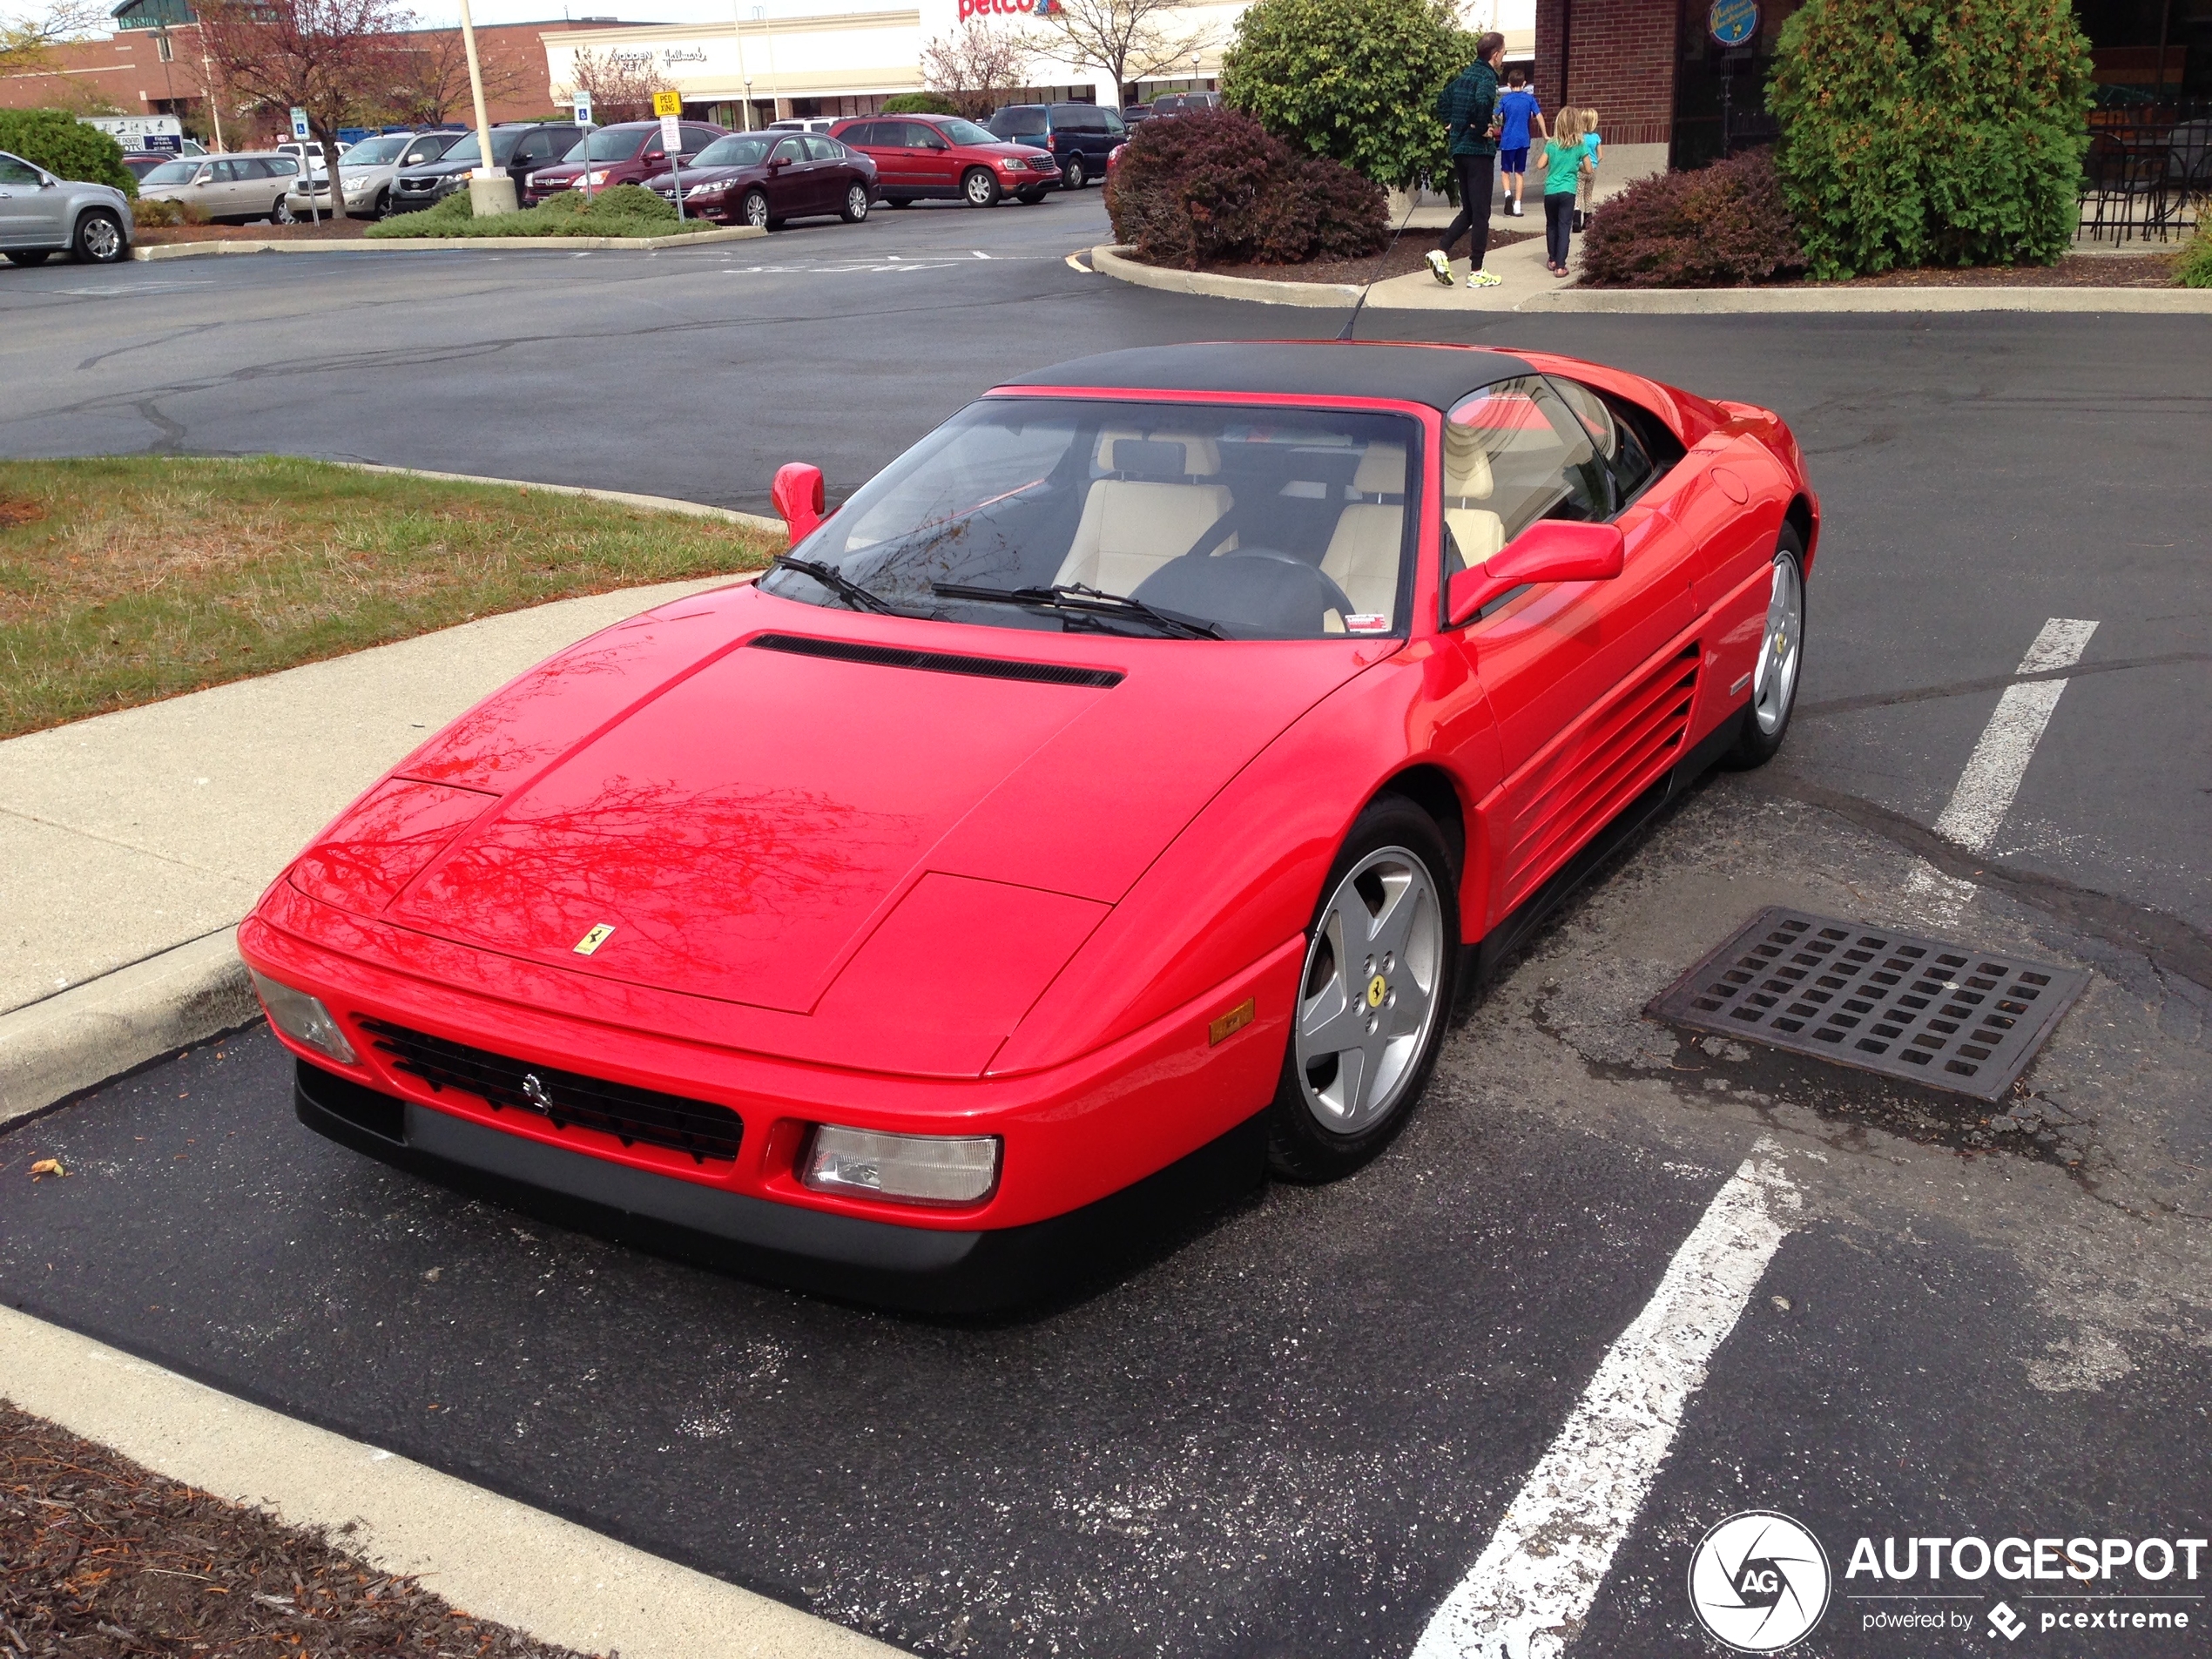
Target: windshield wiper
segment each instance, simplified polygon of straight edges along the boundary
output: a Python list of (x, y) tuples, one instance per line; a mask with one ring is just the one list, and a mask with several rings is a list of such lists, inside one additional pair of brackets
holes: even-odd
[(1082, 583), (1031, 586), (1008, 590), (948, 583), (932, 583), (932, 591), (940, 597), (974, 601), (1015, 604), (1097, 616), (1121, 616), (1149, 622), (1162, 631), (1179, 637), (1226, 639), (1231, 637), (1216, 623), (1157, 608), (1131, 597), (1106, 592)]
[(826, 564), (780, 553), (771, 559), (772, 567), (790, 569), (811, 578), (839, 596), (854, 609), (864, 609), (884, 614), (901, 614), (891, 603)]

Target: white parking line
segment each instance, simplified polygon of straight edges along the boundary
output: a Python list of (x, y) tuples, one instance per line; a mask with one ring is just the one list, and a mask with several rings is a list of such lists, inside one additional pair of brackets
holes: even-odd
[(1707, 1363), (1740, 1315), (1802, 1204), (1797, 1189), (1770, 1157), (1779, 1150), (1764, 1138), (1721, 1190), (1673, 1258), (1653, 1298), (1608, 1352), (1558, 1435), (1521, 1487), (1471, 1570), (1433, 1616), (1413, 1652), (1416, 1659), (1548, 1659), (1562, 1653), (1576, 1635), (1676, 1435), (1689, 1399), (1705, 1379)]
[[(2067, 682), (2062, 678), (2007, 686), (1933, 828), (1938, 833), (1977, 853), (1987, 850), (2008, 811)], [(2098, 624), (2095, 620), (2049, 618), (2021, 660), (2016, 672), (2022, 675), (2071, 668), (2078, 663)], [(1920, 900), (1931, 921), (1939, 928), (1952, 926), (1977, 890), (1972, 882), (1944, 874), (1923, 862), (1913, 869), (1905, 884), (1907, 896)]]

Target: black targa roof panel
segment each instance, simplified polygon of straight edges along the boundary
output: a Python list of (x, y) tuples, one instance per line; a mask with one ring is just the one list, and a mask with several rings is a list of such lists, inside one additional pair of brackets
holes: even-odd
[(1132, 348), (1076, 360), (1003, 381), (1004, 386), (1081, 387), (1150, 391), (1209, 391), (1268, 396), (1343, 396), (1410, 401), (1447, 412), (1460, 399), (1485, 384), (1537, 372), (1516, 355), (1485, 348), (1362, 342), (1212, 342)]

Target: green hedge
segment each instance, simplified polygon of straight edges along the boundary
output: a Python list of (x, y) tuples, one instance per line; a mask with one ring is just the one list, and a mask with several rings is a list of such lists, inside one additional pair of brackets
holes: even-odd
[(927, 91), (895, 95), (887, 99), (881, 107), (881, 114), (918, 114), (955, 115), (961, 112), (954, 100), (941, 93)]
[(1784, 127), (1778, 165), (1813, 276), (1825, 280), (1923, 265), (2053, 264), (2067, 249), (2074, 230), (2092, 81), (2087, 44), (2068, 0), (1809, 0), (1784, 23), (1766, 100)]
[(0, 111), (0, 148), (30, 161), (62, 178), (111, 185), (134, 199), (137, 194), (136, 179), (122, 164), (123, 149), (112, 136), (80, 121), (66, 111), (54, 110)]
[(429, 209), (399, 215), (369, 226), (363, 233), (371, 238), (454, 237), (656, 237), (715, 227), (695, 218), (678, 222), (675, 207), (643, 185), (624, 185), (596, 191), (588, 202), (576, 192), (566, 192), (534, 208), (481, 219), (475, 217), (467, 192), (456, 192)]

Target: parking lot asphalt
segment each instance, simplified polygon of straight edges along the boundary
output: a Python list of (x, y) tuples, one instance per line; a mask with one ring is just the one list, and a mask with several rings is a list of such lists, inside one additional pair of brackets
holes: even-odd
[[(1599, 1364), (1729, 1174), (1764, 1137), (1804, 1203), (1701, 1388), (1593, 1607), (1578, 1653), (1704, 1649), (1682, 1590), (1689, 1546), (1733, 1509), (1786, 1510), (1826, 1544), (1839, 1599), (1801, 1653), (2202, 1652), (2203, 1602), (2191, 1632), (2003, 1641), (1981, 1622), (1992, 1601), (2080, 1586), (1958, 1584), (1968, 1627), (1935, 1642), (1872, 1625), (1887, 1588), (1843, 1571), (1859, 1535), (2201, 1536), (2212, 1490), (2202, 1360), (2212, 1291), (2212, 889), (2202, 442), (2206, 326), (2200, 319), (1993, 316), (1458, 319), (1423, 314), (1421, 336), (1568, 350), (1783, 411), (1806, 448), (1826, 513), (1798, 725), (1765, 772), (1715, 779), (1628, 851), (1465, 1019), (1415, 1123), (1375, 1167), (1334, 1188), (1266, 1190), (1053, 1308), (988, 1328), (918, 1323), (782, 1293), (581, 1236), (382, 1170), (298, 1129), (274, 1044), (250, 1031), (137, 1076), (0, 1139), (0, 1299), (929, 1654), (1405, 1654), (1474, 1561)], [(1005, 374), (1117, 344), (1334, 331), (1337, 318), (1127, 289), (1062, 262), (1105, 233), (1094, 197), (988, 214), (934, 208), (679, 254), (280, 258), (0, 273), (0, 454), (287, 451), (685, 496), (759, 509), (777, 462), (814, 459), (846, 490), (964, 400)], [(1987, 1109), (1663, 1030), (1640, 1010), (1747, 914), (1772, 903), (1926, 928), (2094, 970), (2028, 1083), (2029, 1130), (1989, 1132)], [(2017, 665), (2051, 618), (2096, 623), (1981, 857), (1932, 840)], [(51, 1155), (78, 1173), (27, 1188), (24, 1164)], [(1362, 335), (1412, 334), (1408, 318), (1369, 314)]]

